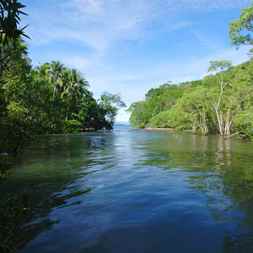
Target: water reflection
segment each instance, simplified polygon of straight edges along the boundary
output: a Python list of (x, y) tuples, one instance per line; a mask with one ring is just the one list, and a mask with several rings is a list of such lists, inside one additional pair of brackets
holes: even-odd
[(205, 137), (186, 134), (182, 135), (163, 132), (148, 132), (126, 128), (111, 132), (91, 133), (82, 135), (45, 137), (29, 148), (13, 170), (10, 178), (1, 184), (1, 203), (0, 212), (5, 222), (1, 221), (1, 238), (3, 252), (10, 252), (17, 247), (23, 253), (38, 252), (131, 252), (239, 252), (252, 252), (253, 218), (253, 170), (252, 143), (246, 143), (234, 140), (226, 140), (213, 136)]
[[(192, 188), (204, 193), (207, 200), (207, 207), (216, 223), (229, 227), (224, 232), (224, 248), (222, 252), (252, 252), (253, 248), (253, 172), (252, 157), (250, 153), (252, 146), (250, 143), (245, 143), (229, 139), (224, 139), (220, 137), (211, 137), (189, 136), (186, 135), (182, 136), (164, 136), (157, 142), (146, 146), (151, 149), (148, 156), (158, 149), (160, 154), (163, 153), (163, 159), (152, 160), (146, 159), (143, 164), (168, 168), (179, 168), (189, 171), (189, 169), (195, 171), (189, 175), (187, 179)], [(177, 149), (178, 143), (181, 144)]]

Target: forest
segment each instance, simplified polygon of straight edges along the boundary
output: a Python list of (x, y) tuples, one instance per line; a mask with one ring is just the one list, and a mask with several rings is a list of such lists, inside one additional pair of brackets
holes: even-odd
[(26, 33), (26, 27), (21, 27), (21, 19), (25, 14), (25, 6), (20, 2), (16, 0), (12, 1), (1, 0), (0, 3), (0, 75), (0, 154), (4, 155), (11, 154), (17, 154), (23, 147), (28, 142), (37, 135), (48, 134), (74, 133), (84, 131), (106, 129), (112, 129), (118, 108), (124, 106), (119, 96), (105, 92), (99, 99), (95, 99), (92, 93), (89, 89), (89, 83), (76, 69), (72, 69), (57, 61), (43, 64), (39, 66), (33, 66), (30, 59), (25, 39), (31, 39)]
[[(149, 90), (146, 95), (144, 101), (137, 102), (131, 105), (129, 109), (131, 113), (130, 121), (133, 126), (139, 128), (166, 128), (187, 131), (204, 135), (211, 134), (218, 134), (225, 137), (236, 135), (246, 138), (253, 138), (253, 61), (251, 58), (249, 61), (234, 67), (231, 62), (227, 60), (219, 60), (211, 61), (209, 67), (207, 76), (200, 80), (191, 81), (178, 84), (167, 83), (162, 85), (158, 88)], [(253, 44), (252, 35), (252, 28), (253, 6), (243, 10), (239, 19), (234, 21), (230, 25), (230, 37), (232, 42), (236, 47)]]

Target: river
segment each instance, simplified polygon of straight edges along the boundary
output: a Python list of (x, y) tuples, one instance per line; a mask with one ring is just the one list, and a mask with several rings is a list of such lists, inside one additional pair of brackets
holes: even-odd
[[(43, 136), (27, 149), (10, 172), (9, 177), (0, 184), (2, 209), (1, 227), (5, 229), (12, 228), (12, 232), (8, 231), (2, 237), (6, 244), (11, 240), (11, 247), (17, 246), (20, 253), (140, 253), (182, 253), (202, 253), (253, 252), (253, 143), (236, 140), (224, 140), (216, 136), (203, 137), (189, 134), (179, 134), (162, 131), (149, 131), (133, 129), (120, 125), (112, 132), (88, 133), (73, 135)], [(18, 214), (22, 208), (24, 214)]]

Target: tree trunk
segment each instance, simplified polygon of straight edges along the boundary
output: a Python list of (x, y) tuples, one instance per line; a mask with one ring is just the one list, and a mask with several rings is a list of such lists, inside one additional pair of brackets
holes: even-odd
[(223, 136), (224, 134), (224, 129), (223, 124), (224, 126), (223, 121), (223, 116), (221, 112), (219, 112), (218, 108), (215, 107), (215, 112), (218, 126), (217, 127), (220, 135)]
[(230, 109), (229, 112), (228, 110), (226, 114), (225, 127), (225, 134), (226, 136), (230, 136), (231, 134), (231, 128), (232, 124), (231, 115)]

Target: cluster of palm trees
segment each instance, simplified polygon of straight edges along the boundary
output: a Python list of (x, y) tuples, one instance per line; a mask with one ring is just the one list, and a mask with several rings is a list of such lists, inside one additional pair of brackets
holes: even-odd
[(48, 63), (44, 64), (37, 68), (33, 71), (33, 75), (35, 79), (39, 79), (43, 81), (44, 85), (47, 85), (49, 90), (53, 93), (51, 99), (55, 106), (57, 103), (61, 103), (65, 104), (64, 108), (66, 121), (70, 117), (71, 117), (70, 113), (72, 114), (80, 110), (80, 103), (86, 98), (90, 98), (91, 94), (88, 89), (89, 84), (87, 80), (81, 76), (81, 75), (78, 71), (74, 69), (70, 69), (66, 67), (61, 63), (57, 61), (53, 61), (52, 63)]
[[(37, 90), (44, 91), (39, 93), (34, 90), (33, 94), (41, 101), (37, 106), (36, 111), (41, 111), (42, 118), (40, 119), (41, 125), (43, 125), (46, 132), (51, 133), (51, 132), (56, 133), (65, 131), (64, 126), (65, 124), (69, 125), (70, 122), (75, 123), (79, 130), (82, 128), (92, 127), (91, 118), (96, 118), (96, 115), (91, 115), (91, 111), (97, 111), (92, 107), (97, 107), (98, 105), (94, 98), (92, 97), (92, 93), (88, 90), (89, 84), (88, 82), (77, 70), (68, 68), (61, 63), (54, 60), (53, 62), (44, 64), (31, 71), (31, 79), (32, 87), (36, 87)], [(36, 106), (36, 101), (34, 101), (34, 106)]]

